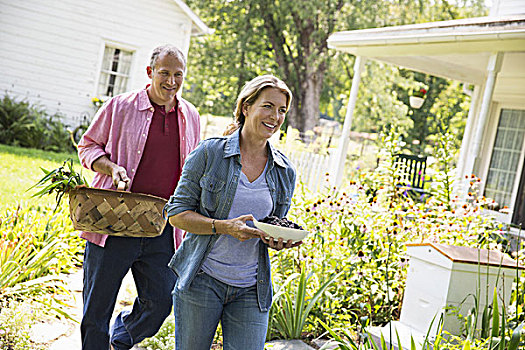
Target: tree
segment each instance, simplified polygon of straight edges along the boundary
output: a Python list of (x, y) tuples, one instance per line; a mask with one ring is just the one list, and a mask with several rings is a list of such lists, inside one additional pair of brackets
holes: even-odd
[(288, 123), (301, 131), (312, 130), (318, 121), (320, 98), (324, 77), (329, 65), (329, 56), (326, 40), (335, 29), (344, 1), (339, 0), (281, 1), (257, 0), (238, 1), (202, 0), (186, 1), (216, 31), (213, 36), (196, 40), (197, 48), (192, 48), (191, 64), (196, 70), (190, 71), (188, 81), (192, 88), (187, 92), (196, 99), (209, 101), (205, 108), (213, 112), (224, 112), (228, 109), (220, 102), (225, 101), (224, 105), (231, 104), (243, 83), (258, 74), (272, 72), (281, 77), (289, 86), (294, 96), (293, 107), (288, 114)]
[(277, 1), (259, 0), (256, 8), (260, 16), (264, 21), (263, 27), (271, 44), (276, 62), (283, 77), (288, 83), (295, 97), (293, 104), (294, 108), (289, 112), (289, 124), (293, 127), (302, 131), (312, 130), (318, 121), (320, 98), (325, 75), (329, 65), (330, 56), (328, 52), (327, 40), (329, 36), (335, 29), (340, 12), (344, 4), (344, 0)]
[[(328, 49), (326, 40), (334, 31), (407, 24), (458, 18), (480, 14), (484, 9), (482, 0), (457, 0), (452, 4), (447, 0), (428, 2), (417, 0), (382, 1), (378, 0), (313, 0), (291, 1), (267, 0), (187, 0), (186, 2), (208, 25), (216, 30), (215, 34), (194, 39), (190, 53), (188, 82), (190, 86), (186, 96), (196, 104), (202, 113), (231, 114), (236, 97), (245, 81), (264, 73), (272, 73), (282, 78), (290, 87), (294, 95), (293, 107), (289, 113), (287, 123), (303, 132), (311, 129), (318, 123), (320, 108), (337, 119), (342, 118), (352, 77), (352, 57)], [(396, 78), (405, 79), (393, 68), (387, 67), (383, 72), (380, 65), (371, 62), (366, 68), (375, 74), (363, 77), (364, 84), (367, 79), (380, 89), (376, 95), (361, 95), (355, 111), (372, 112), (372, 119), (366, 120), (370, 115), (357, 115), (356, 121), (365, 128), (380, 130), (384, 125), (395, 124), (405, 114), (395, 94)]]

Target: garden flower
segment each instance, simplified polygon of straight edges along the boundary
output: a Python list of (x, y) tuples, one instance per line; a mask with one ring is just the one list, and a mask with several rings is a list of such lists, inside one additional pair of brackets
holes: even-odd
[(417, 91), (413, 92), (412, 96), (423, 98), (427, 92), (427, 90), (423, 88), (421, 88)]
[(508, 206), (504, 206), (503, 208), (498, 211), (505, 214), (509, 214), (510, 212), (510, 208), (509, 210)]
[(97, 97), (93, 97), (91, 100), (93, 104), (96, 108), (100, 108), (103, 104), (105, 101), (100, 99)]

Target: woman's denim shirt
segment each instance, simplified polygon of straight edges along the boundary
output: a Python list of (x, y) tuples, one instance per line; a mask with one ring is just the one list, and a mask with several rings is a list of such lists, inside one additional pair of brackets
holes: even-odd
[[(184, 166), (178, 185), (173, 196), (169, 200), (164, 209), (168, 217), (190, 210), (195, 211), (207, 217), (218, 219), (224, 219), (228, 216), (237, 187), (241, 171), (239, 137), (239, 129), (230, 136), (211, 138), (201, 142), (197, 148), (189, 155)], [(196, 235), (188, 232), (182, 244), (174, 255), (169, 264), (177, 276), (176, 289), (187, 290), (219, 236), (215, 235)], [(290, 207), (296, 179), (295, 169), (291, 163), (282, 153), (275, 149), (268, 143), (269, 162), (266, 177), (273, 203), (272, 215), (282, 218), (286, 215)], [(271, 305), (272, 299), (272, 291), (270, 265), (267, 245), (260, 241), (259, 248), (257, 279), (257, 294), (260, 311), (267, 311)]]

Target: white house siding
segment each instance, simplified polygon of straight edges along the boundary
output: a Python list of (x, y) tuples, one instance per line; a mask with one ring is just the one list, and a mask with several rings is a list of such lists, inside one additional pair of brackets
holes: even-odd
[(493, 6), (491, 7), (490, 16), (497, 15), (506, 15), (525, 14), (525, 0), (493, 0)]
[(59, 112), (65, 115), (66, 124), (76, 126), (80, 121), (79, 115), (84, 112), (93, 112), (91, 98), (95, 97), (105, 42), (134, 52), (128, 89), (144, 87), (148, 80), (145, 70), (152, 49), (159, 45), (169, 43), (179, 46), (187, 55), (188, 51), (192, 22), (172, 0), (127, 1), (123, 0), (104, 1), (98, 0), (83, 1), (71, 0), (22, 0), (16, 1), (0, 0), (0, 95), (7, 93), (11, 96), (37, 103), (45, 107), (47, 111), (52, 113)]

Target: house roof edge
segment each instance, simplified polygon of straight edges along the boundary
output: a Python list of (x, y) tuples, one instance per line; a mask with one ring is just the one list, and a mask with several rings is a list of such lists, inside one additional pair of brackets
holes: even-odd
[(375, 28), (335, 32), (327, 39), (329, 48), (368, 46), (366, 45), (405, 44), (431, 42), (448, 42), (476, 40), (525, 39), (525, 15), (511, 15), (509, 16), (490, 16), (447, 21), (431, 22), (399, 26)]
[(215, 30), (207, 26), (188, 6), (184, 1), (180, 0), (173, 0), (183, 11), (191, 20), (197, 30), (195, 33), (192, 29), (192, 36), (197, 36), (213, 34)]

